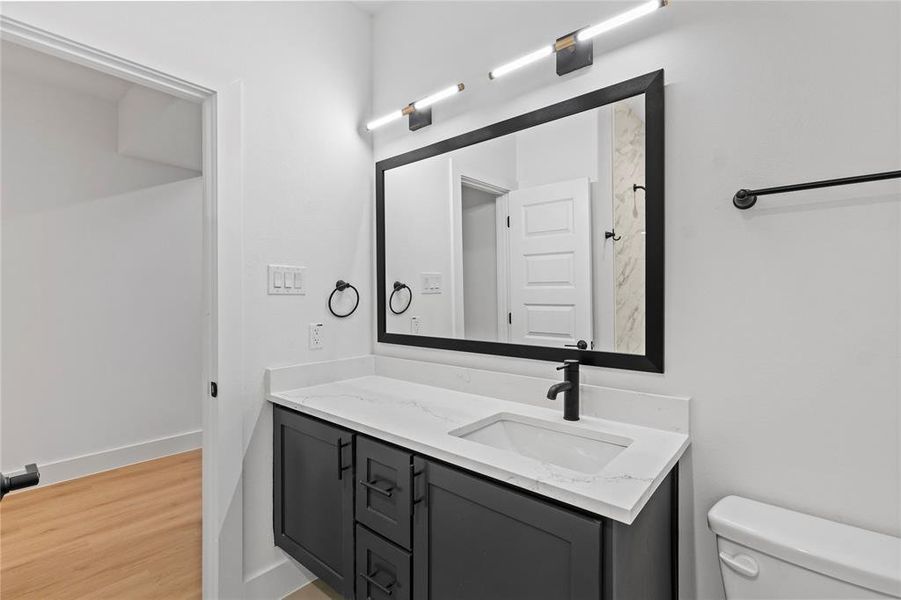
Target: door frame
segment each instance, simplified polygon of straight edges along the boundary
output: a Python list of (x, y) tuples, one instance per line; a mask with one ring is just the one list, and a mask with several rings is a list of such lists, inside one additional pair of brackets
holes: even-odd
[[(204, 309), (202, 336), (202, 375), (198, 385), (198, 395), (202, 408), (202, 586), (205, 599), (243, 595), (243, 502), (240, 492), (240, 463), (238, 469), (237, 492), (227, 506), (220, 506), (222, 490), (235, 482), (224, 482), (221, 474), (235, 470), (221, 464), (219, 456), (243, 456), (243, 432), (240, 426), (229, 432), (219, 422), (219, 403), (211, 393), (211, 382), (216, 382), (220, 390), (223, 377), (239, 383), (243, 368), (243, 357), (237, 370), (234, 360), (222, 366), (220, 338), (241, 336), (242, 293), (240, 281), (241, 262), (235, 265), (219, 259), (223, 248), (234, 251), (230, 245), (238, 244), (237, 251), (243, 256), (241, 236), (243, 217), (241, 210), (241, 180), (240, 147), (233, 148), (231, 141), (240, 146), (241, 138), (231, 139), (226, 146), (218, 136), (223, 113), (219, 104), (220, 94), (227, 86), (217, 89), (194, 83), (9, 17), (0, 14), (0, 39), (13, 43), (196, 103), (202, 106), (203, 252), (202, 298)], [(228, 207), (220, 204), (219, 171), (224, 153), (231, 166), (240, 172), (229, 177), (229, 184), (237, 183), (239, 188), (228, 194)], [(240, 81), (238, 85), (237, 102), (232, 101), (228, 108), (228, 118), (240, 117)], [(229, 392), (229, 400), (240, 401), (240, 388), (236, 386)], [(222, 312), (220, 299), (227, 301), (228, 305)], [(235, 574), (226, 567), (241, 566)]]
[[(462, 186), (466, 186), (497, 195), (500, 204), (500, 198), (516, 187), (515, 183), (485, 173), (481, 173), (451, 158), (449, 159), (451, 188), (450, 193), (450, 208), (451, 214), (450, 243), (453, 274), (452, 281), (452, 330), (457, 338), (465, 338), (464, 281), (462, 233)], [(498, 291), (498, 310), (501, 310), (501, 298), (507, 298), (506, 282), (501, 286), (501, 274), (499, 270), (498, 275), (499, 284)], [(501, 256), (498, 252), (498, 267), (501, 267)], [(506, 269), (506, 256), (504, 256), (504, 266)], [(498, 329), (500, 333), (500, 320)]]

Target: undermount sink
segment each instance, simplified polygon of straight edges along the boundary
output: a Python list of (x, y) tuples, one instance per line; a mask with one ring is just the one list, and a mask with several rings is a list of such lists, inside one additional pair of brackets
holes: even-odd
[(449, 432), (454, 436), (582, 473), (589, 474), (597, 473), (630, 444), (632, 440), (618, 436), (510, 413), (500, 413)]

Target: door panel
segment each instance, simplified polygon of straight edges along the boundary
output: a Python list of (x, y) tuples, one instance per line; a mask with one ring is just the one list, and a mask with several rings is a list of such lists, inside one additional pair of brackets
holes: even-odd
[(276, 544), (346, 597), (351, 597), (353, 589), (353, 473), (351, 468), (353, 437), (351, 433), (279, 407), (274, 407), (274, 531)]
[(417, 504), (414, 516), (414, 586), (418, 600), (548, 600), (599, 600), (601, 591), (601, 522), (564, 509), (454, 469), (417, 457), (414, 462), (415, 471), (424, 470), (422, 502)]
[(509, 234), (509, 258), (511, 330), (510, 342), (523, 344), (562, 346), (575, 343), (579, 339), (592, 340), (592, 308), (590, 186), (588, 179), (577, 179), (509, 192), (510, 229)]

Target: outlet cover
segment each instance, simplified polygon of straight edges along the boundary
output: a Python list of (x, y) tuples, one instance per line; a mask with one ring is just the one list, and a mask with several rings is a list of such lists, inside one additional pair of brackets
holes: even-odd
[(422, 319), (414, 315), (411, 319), (411, 333), (415, 335), (421, 333), (422, 323)]
[(311, 323), (309, 326), (309, 349), (319, 349), (323, 347), (323, 323)]

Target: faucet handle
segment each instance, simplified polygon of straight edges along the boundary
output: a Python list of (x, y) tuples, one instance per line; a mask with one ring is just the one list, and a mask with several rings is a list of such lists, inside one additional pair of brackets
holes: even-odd
[(580, 361), (576, 359), (565, 359), (563, 365), (556, 367), (556, 370), (562, 370), (570, 367), (575, 365), (577, 368), (580, 363)]

